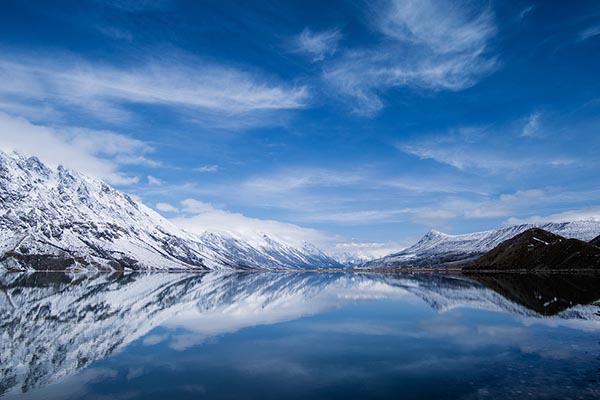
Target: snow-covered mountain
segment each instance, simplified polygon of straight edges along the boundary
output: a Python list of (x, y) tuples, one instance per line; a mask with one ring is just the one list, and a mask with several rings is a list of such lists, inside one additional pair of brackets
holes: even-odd
[[(590, 304), (600, 296), (597, 277), (531, 277), (531, 282), (518, 278), (518, 282), (504, 281), (501, 275), (492, 283), (482, 283), (461, 275), (425, 274), (370, 274), (297, 272), (284, 274), (271, 272), (258, 273), (221, 271), (217, 272), (189, 274), (133, 273), (0, 273), (0, 394), (25, 392), (53, 382), (84, 368), (94, 361), (118, 352), (136, 340), (146, 337), (156, 327), (173, 328), (167, 339), (171, 346), (180, 350), (220, 334), (234, 332), (245, 327), (288, 321), (339, 307), (345, 304), (376, 299), (406, 299), (407, 295), (422, 299), (439, 313), (458, 308), (472, 308), (508, 313), (525, 319), (546, 320), (555, 325), (563, 324), (588, 330), (599, 330), (598, 307)], [(564, 305), (559, 308), (553, 307), (556, 302)]]
[(600, 221), (574, 221), (570, 222), (534, 224), (524, 224), (487, 231), (460, 235), (450, 235), (433, 230), (428, 233), (414, 245), (400, 252), (365, 263), (360, 267), (367, 268), (411, 268), (434, 267), (445, 267), (458, 266), (474, 259), (492, 249), (504, 241), (512, 238), (518, 234), (532, 228), (537, 227), (567, 238), (574, 238), (586, 241), (591, 240), (600, 233)]
[(149, 208), (101, 181), (62, 167), (51, 169), (36, 158), (13, 153), (0, 153), (0, 268), (17, 269), (98, 269), (207, 270), (227, 268), (246, 269), (276, 269), (339, 268), (343, 266), (308, 243), (300, 247), (291, 246), (264, 235), (253, 243), (222, 233), (206, 233), (198, 236), (182, 230)]

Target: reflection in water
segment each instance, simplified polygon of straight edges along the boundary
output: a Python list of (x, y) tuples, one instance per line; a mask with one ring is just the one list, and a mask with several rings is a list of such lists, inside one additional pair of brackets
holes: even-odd
[[(381, 369), (381, 381), (386, 373), (398, 383), (398, 373), (407, 379), (419, 369), (428, 374), (439, 364), (426, 364), (424, 355), (431, 352), (433, 358), (453, 363), (476, 354), (450, 354), (466, 346), (508, 344), (528, 357), (532, 354), (565, 362), (573, 356), (573, 349), (560, 348), (565, 343), (526, 341), (537, 334), (530, 326), (562, 327), (570, 332), (597, 332), (600, 328), (595, 302), (600, 298), (600, 278), (592, 276), (538, 275), (493, 275), (393, 274), (295, 273), (128, 274), (77, 275), (33, 273), (0, 275), (0, 394), (16, 395), (30, 392), (80, 373), (82, 378), (96, 370), (84, 368), (111, 355), (128, 354), (128, 346), (140, 339), (146, 356), (150, 347), (162, 345), (182, 354), (220, 335), (241, 332), (243, 328), (290, 323), (302, 319), (309, 321), (300, 328), (285, 333), (290, 344), (306, 328), (322, 342), (338, 337), (335, 346), (352, 343), (358, 334), (370, 350), (366, 353), (348, 345), (339, 372), (352, 375), (352, 359), (361, 367), (380, 357), (370, 368)], [(500, 327), (478, 321), (482, 309), (511, 317), (510, 325)], [(385, 336), (404, 337), (391, 351), (388, 343), (372, 339)], [(412, 350), (419, 364), (394, 365)], [(397, 397), (382, 388), (378, 397)], [(209, 362), (226, 357), (225, 349)], [(303, 369), (296, 372), (305, 378), (312, 374)], [(594, 393), (595, 387), (586, 387), (585, 396)], [(260, 339), (265, 342), (272, 332), (266, 331)], [(387, 349), (381, 356), (376, 355), (384, 343)], [(524, 388), (515, 382), (514, 395)], [(478, 387), (475, 397), (487, 397)], [(423, 342), (433, 338), (429, 346), (423, 349)], [(518, 361), (511, 361), (508, 366), (516, 369)], [(327, 392), (330, 398), (343, 392)], [(257, 364), (251, 371), (265, 367)], [(273, 340), (272, 347), (282, 344)], [(495, 375), (485, 379), (501, 379)], [(508, 379), (508, 369), (502, 379)]]
[(508, 299), (546, 316), (555, 315), (576, 305), (584, 305), (592, 303), (600, 298), (600, 276), (596, 275), (574, 274), (471, 274), (470, 277), (504, 296)]

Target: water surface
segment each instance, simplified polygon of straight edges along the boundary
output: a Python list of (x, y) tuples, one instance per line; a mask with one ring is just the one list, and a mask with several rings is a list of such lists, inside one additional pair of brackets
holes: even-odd
[(67, 274), (28, 274), (0, 276), (0, 397), (31, 399), (95, 398), (160, 399), (295, 399), (370, 398), (385, 399), (525, 399), (589, 399), (600, 397), (600, 307), (600, 277), (579, 275), (490, 275), (302, 273), (256, 273), (65, 275)]

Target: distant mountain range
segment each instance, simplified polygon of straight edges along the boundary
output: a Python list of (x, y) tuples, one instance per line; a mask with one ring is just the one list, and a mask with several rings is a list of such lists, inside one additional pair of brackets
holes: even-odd
[(6, 269), (21, 270), (31, 269), (40, 270), (89, 269), (209, 270), (229, 268), (238, 269), (304, 269), (343, 268), (341, 264), (308, 243), (300, 247), (292, 246), (265, 235), (251, 243), (226, 234), (207, 232), (201, 235), (194, 235), (177, 227), (149, 208), (103, 182), (60, 166), (56, 169), (49, 168), (36, 158), (13, 153), (0, 153), (0, 265)]
[(539, 228), (566, 238), (572, 238), (589, 241), (598, 236), (600, 232), (600, 221), (574, 221), (570, 222), (535, 224), (524, 224), (487, 231), (461, 235), (450, 235), (436, 231), (431, 231), (415, 244), (404, 250), (363, 264), (361, 268), (372, 269), (420, 268), (437, 267), (441, 268), (448, 267), (461, 267), (486, 253), (505, 241), (533, 228)]

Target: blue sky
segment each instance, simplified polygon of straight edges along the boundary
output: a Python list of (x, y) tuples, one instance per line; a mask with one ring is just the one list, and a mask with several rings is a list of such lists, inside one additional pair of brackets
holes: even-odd
[(8, 0), (0, 4), (0, 147), (36, 155), (52, 165), (61, 163), (103, 179), (132, 194), (177, 223), (191, 230), (230, 225), (316, 234), (340, 243), (348, 238), (398, 247), (409, 243), (430, 229), (462, 233), (526, 221), (600, 218), (600, 179), (600, 5), (594, 1), (455, 1), (249, 2), (145, 0), (24, 2)]

